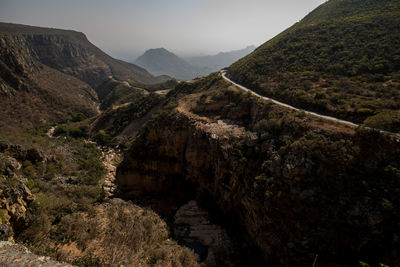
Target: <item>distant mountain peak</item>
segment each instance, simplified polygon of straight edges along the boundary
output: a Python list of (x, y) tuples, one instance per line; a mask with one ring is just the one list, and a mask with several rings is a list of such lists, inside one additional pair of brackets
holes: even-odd
[(164, 48), (153, 48), (148, 50), (142, 55), (136, 59), (134, 63), (146, 69), (150, 72), (155, 75), (161, 75), (165, 74), (178, 79), (189, 80), (194, 78), (202, 74), (200, 69), (193, 66), (173, 53)]
[(209, 72), (217, 71), (225, 67), (229, 66), (236, 61), (254, 51), (256, 47), (253, 45), (248, 45), (246, 48), (232, 51), (224, 52), (220, 52), (216, 55), (200, 56), (185, 58), (191, 64), (198, 67), (207, 68)]
[(162, 47), (160, 48), (153, 48), (146, 50), (144, 54), (149, 53), (158, 53), (173, 54), (173, 53), (166, 49)]
[(255, 49), (255, 45), (250, 45), (245, 48), (238, 50), (226, 52), (221, 52), (215, 55), (207, 56), (188, 57), (183, 59), (168, 50), (164, 48), (155, 48), (149, 49), (135, 61), (134, 63), (146, 69), (154, 75), (158, 75), (165, 74), (176, 78), (185, 80), (192, 79), (196, 77), (206, 75), (212, 72), (217, 71), (225, 67), (227, 67), (237, 60), (249, 54)]

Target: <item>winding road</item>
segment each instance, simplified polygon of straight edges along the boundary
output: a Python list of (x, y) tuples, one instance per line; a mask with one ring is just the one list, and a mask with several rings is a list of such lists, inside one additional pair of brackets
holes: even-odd
[[(352, 127), (358, 127), (361, 125), (348, 121), (329, 116), (324, 115), (309, 111), (297, 108), (287, 104), (281, 102), (271, 98), (260, 95), (253, 91), (233, 81), (227, 77), (226, 76), (226, 71), (221, 70), (220, 73), (223, 79), (229, 82), (239, 88), (247, 92), (249, 92), (253, 95), (263, 99), (266, 100), (270, 101), (276, 104), (287, 108), (293, 110), (297, 111), (301, 111), (307, 114), (328, 120), (336, 122)], [(374, 130), (375, 130), (388, 135), (394, 136), (398, 138), (400, 138), (400, 134), (379, 129), (373, 129)], [(371, 129), (373, 128), (365, 127), (363, 127), (367, 129)]]

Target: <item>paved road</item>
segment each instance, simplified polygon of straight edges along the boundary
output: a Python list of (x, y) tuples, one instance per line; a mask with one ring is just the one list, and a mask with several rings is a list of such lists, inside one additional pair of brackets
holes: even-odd
[[(292, 110), (301, 111), (307, 114), (311, 115), (328, 120), (336, 122), (353, 127), (359, 127), (360, 125), (349, 121), (343, 120), (333, 117), (324, 115), (309, 111), (297, 108), (287, 104), (281, 102), (274, 99), (270, 98), (260, 95), (253, 91), (239, 84), (238, 84), (226, 77), (226, 71), (221, 71), (221, 76), (227, 81), (231, 83), (239, 88), (256, 96), (263, 99), (268, 100), (276, 104), (287, 108)], [(400, 138), (400, 134), (378, 129), (373, 129), (385, 134), (386, 134)], [(364, 128), (368, 129), (372, 128), (366, 127)]]

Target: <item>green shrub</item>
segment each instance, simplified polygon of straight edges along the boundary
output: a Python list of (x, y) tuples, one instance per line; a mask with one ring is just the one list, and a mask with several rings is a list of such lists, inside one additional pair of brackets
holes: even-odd
[(107, 132), (103, 130), (99, 130), (97, 134), (95, 136), (96, 142), (101, 145), (107, 146), (111, 146), (115, 144), (112, 142), (112, 138)]
[(65, 125), (60, 125), (56, 127), (54, 131), (54, 136), (56, 136), (60, 135), (65, 134), (67, 133), (67, 129)]
[(81, 113), (79, 113), (72, 115), (71, 121), (74, 122), (80, 122), (87, 119), (87, 116), (84, 114), (80, 112)]
[(4, 215), (6, 211), (2, 209), (0, 209), (0, 222), (3, 224), (5, 224), (5, 215)]

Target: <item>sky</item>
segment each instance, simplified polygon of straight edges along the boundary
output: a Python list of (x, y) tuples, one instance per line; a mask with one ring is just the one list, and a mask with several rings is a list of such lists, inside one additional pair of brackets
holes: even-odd
[(117, 58), (132, 61), (147, 49), (163, 47), (181, 56), (186, 56), (206, 54), (215, 54), (219, 52), (241, 49), (249, 45), (260, 45), (300, 20), (311, 11), (326, 0), (192, 0), (0, 0), (0, 21), (46, 27), (76, 30), (85, 33), (89, 40), (104, 51)]

